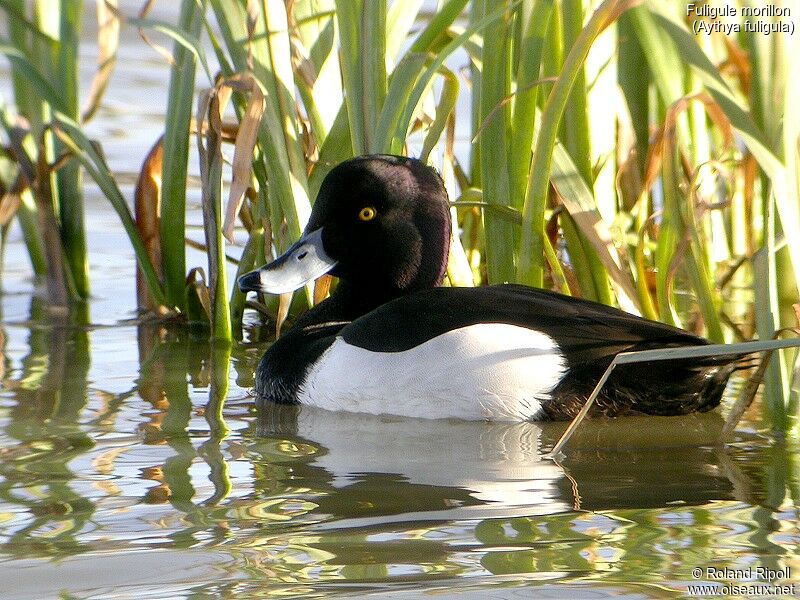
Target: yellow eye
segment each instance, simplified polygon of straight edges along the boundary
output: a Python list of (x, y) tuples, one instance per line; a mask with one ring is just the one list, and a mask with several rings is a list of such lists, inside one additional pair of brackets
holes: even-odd
[(365, 207), (361, 209), (357, 217), (362, 221), (369, 221), (373, 219), (377, 216), (377, 210), (373, 207)]

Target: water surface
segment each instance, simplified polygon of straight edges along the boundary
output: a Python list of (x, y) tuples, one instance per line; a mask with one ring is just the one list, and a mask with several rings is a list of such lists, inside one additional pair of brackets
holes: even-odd
[[(746, 430), (728, 448), (710, 447), (722, 421), (717, 414), (673, 420), (648, 418), (589, 424), (559, 464), (542, 458), (564, 426), (436, 421), (332, 413), (309, 408), (275, 407), (257, 412), (248, 392), (260, 348), (227, 353), (179, 333), (150, 326), (123, 325), (85, 329), (59, 326), (34, 303), (28, 322), (6, 324), (3, 387), (0, 397), (0, 595), (4, 598), (141, 598), (310, 597), (379, 595), (507, 598), (536, 597), (676, 597), (692, 582), (691, 568), (708, 566), (798, 568), (798, 488), (796, 451)], [(225, 397), (221, 420), (214, 407)]]

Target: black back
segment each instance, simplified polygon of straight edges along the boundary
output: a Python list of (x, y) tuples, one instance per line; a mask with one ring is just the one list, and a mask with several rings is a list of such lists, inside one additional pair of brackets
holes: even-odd
[(675, 327), (641, 318), (605, 305), (544, 290), (511, 284), (474, 288), (433, 288), (396, 299), (383, 305), (344, 328), (341, 335), (349, 344), (380, 352), (396, 352), (410, 349), (448, 331), (479, 323), (507, 323), (541, 331), (555, 339), (572, 364), (594, 362), (626, 350), (685, 345), (703, 345), (708, 341)]

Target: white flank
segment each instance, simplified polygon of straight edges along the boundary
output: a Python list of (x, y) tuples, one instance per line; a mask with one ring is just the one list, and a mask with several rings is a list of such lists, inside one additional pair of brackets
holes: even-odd
[(298, 396), (300, 403), (332, 410), (429, 418), (506, 421), (534, 420), (540, 417), (542, 403), (564, 375), (566, 368), (564, 359), (553, 339), (540, 332), (508, 324), (477, 324), (450, 331), (409, 350), (401, 352), (374, 352), (350, 345), (339, 337), (309, 370)]

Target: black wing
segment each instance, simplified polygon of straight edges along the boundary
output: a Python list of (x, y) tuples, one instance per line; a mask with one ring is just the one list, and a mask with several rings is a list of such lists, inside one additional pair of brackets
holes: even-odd
[(554, 339), (571, 365), (605, 362), (619, 352), (662, 347), (700, 345), (709, 343), (704, 339), (669, 325), (644, 319), (608, 306), (547, 291), (523, 286), (507, 284), (477, 288), (435, 288), (399, 298), (384, 305), (347, 325), (340, 333), (347, 343), (373, 351), (392, 352), (407, 350), (451, 330), (479, 323), (505, 323), (542, 331)]

